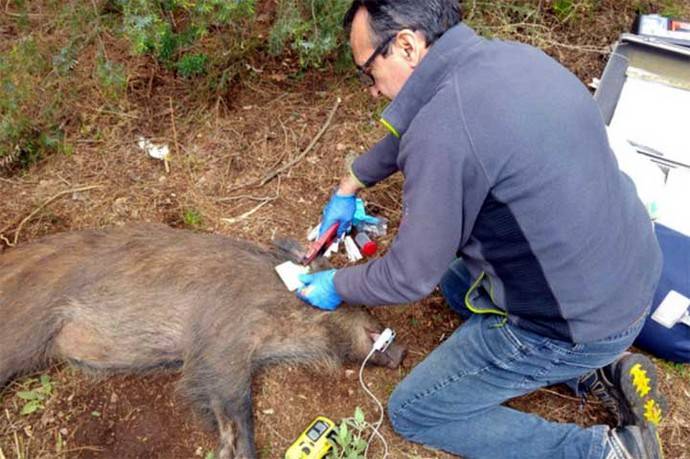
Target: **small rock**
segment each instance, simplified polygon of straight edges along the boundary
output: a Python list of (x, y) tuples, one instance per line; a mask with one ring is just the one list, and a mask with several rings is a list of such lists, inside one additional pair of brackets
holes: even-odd
[(355, 373), (355, 371), (351, 369), (346, 369), (345, 372), (346, 377), (352, 377)]
[(263, 413), (267, 415), (272, 415), (276, 412), (272, 409), (264, 409), (266, 410), (262, 410), (262, 414)]
[(66, 428), (61, 428), (59, 431), (61, 435), (66, 436), (68, 435), (68, 429)]

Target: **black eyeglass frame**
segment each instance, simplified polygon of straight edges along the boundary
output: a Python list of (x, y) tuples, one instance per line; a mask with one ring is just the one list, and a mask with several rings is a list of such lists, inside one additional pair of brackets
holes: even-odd
[(370, 73), (369, 69), (377, 57), (385, 52), (392, 41), (397, 35), (398, 33), (391, 35), (381, 42), (373, 52), (370, 57), (366, 60), (364, 64), (360, 65), (355, 64), (360, 82), (367, 87), (375, 86), (375, 79)]

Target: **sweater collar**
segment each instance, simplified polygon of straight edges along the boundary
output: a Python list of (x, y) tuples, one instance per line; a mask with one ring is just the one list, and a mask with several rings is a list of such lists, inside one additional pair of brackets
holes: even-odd
[(468, 56), (472, 47), (483, 40), (469, 27), (462, 22), (447, 31), (432, 45), (424, 58), (410, 76), (398, 94), (383, 112), (380, 121), (393, 135), (399, 138), (405, 133), (413, 119), (422, 107), (427, 104), (436, 92), (438, 87), (445, 79), (449, 70)]

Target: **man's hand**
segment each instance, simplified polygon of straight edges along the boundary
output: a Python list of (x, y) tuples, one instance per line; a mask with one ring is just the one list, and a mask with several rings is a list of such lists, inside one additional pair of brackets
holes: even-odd
[(312, 274), (301, 274), (298, 279), (306, 285), (302, 288), (298, 289), (296, 293), (300, 299), (318, 308), (331, 311), (336, 309), (342, 301), (335, 288), (334, 281), (334, 277), (336, 269), (326, 271), (322, 271)]
[(354, 194), (341, 195), (335, 192), (323, 210), (323, 216), (319, 232), (320, 237), (335, 223), (339, 223), (337, 234), (338, 238), (350, 230), (355, 212), (356, 206), (356, 199)]

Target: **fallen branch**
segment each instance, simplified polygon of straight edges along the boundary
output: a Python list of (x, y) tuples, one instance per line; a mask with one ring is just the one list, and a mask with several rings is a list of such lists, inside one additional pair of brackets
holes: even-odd
[(263, 186), (285, 171), (289, 169), (304, 158), (310, 152), (326, 131), (329, 128), (333, 118), (342, 100), (338, 97), (328, 116), (326, 121), (317, 134), (306, 148), (296, 157), (277, 169), (265, 175), (263, 179), (254, 181), (249, 183), (238, 186), (229, 191), (235, 191), (242, 188), (254, 186), (258, 184), (259, 188)]
[(259, 204), (250, 210), (236, 217), (230, 218), (221, 218), (221, 222), (222, 221), (228, 224), (233, 224), (245, 219), (249, 217), (253, 214), (259, 210), (265, 205), (271, 202), (276, 200), (280, 196), (280, 192), (281, 182), (279, 178), (277, 185), (276, 191), (274, 196), (263, 198)]
[(247, 218), (256, 212), (260, 209), (265, 205), (275, 200), (277, 198), (271, 198), (262, 202), (256, 206), (252, 209), (244, 213), (237, 217), (231, 218), (221, 218), (221, 222), (222, 221), (228, 224), (233, 224), (238, 222)]
[[(101, 185), (93, 185), (61, 191), (44, 202), (20, 222), (15, 231), (13, 241), (11, 244), (3, 235), (2, 239), (10, 246), (14, 246), (17, 244), (20, 232), (24, 225), (29, 221), (44, 208), (48, 205), (62, 196), (67, 194), (91, 190), (92, 189), (101, 188)], [(0, 230), (0, 235), (13, 226), (9, 225)]]
[(21, 152), (17, 146), (11, 153), (7, 154), (0, 158), (0, 170), (8, 168), (16, 163), (20, 156)]
[(22, 457), (21, 456), (21, 452), (19, 440), (18, 436), (16, 431), (13, 431), (13, 436), (15, 444), (15, 452), (18, 458)]
[[(174, 110), (172, 97), (169, 97), (170, 113), (173, 136), (174, 143), (176, 156), (179, 160), (180, 156), (180, 152), (177, 133), (175, 119), (175, 114)], [(164, 161), (166, 173), (170, 173), (169, 159), (165, 156)]]
[[(9, 247), (13, 246), (13, 244), (2, 234), (0, 234), (0, 240), (2, 241)], [(3, 246), (2, 248), (4, 248)]]
[(237, 196), (223, 197), (218, 198), (214, 198), (215, 201), (221, 203), (234, 201), (242, 199), (246, 199), (256, 201), (264, 201), (267, 199), (271, 199), (270, 197), (264, 196), (242, 195)]
[(303, 152), (295, 158), (276, 170), (266, 175), (260, 183), (259, 186), (263, 186), (274, 178), (300, 161), (310, 152), (329, 127), (336, 112), (341, 102), (341, 98), (338, 97), (326, 121), (320, 130)]
[(23, 17), (32, 18), (41, 18), (45, 16), (41, 14), (31, 13), (15, 13), (10, 11), (9, 8), (10, 4), (10, 0), (6, 0), (4, 12), (7, 16), (15, 18), (25, 18)]

